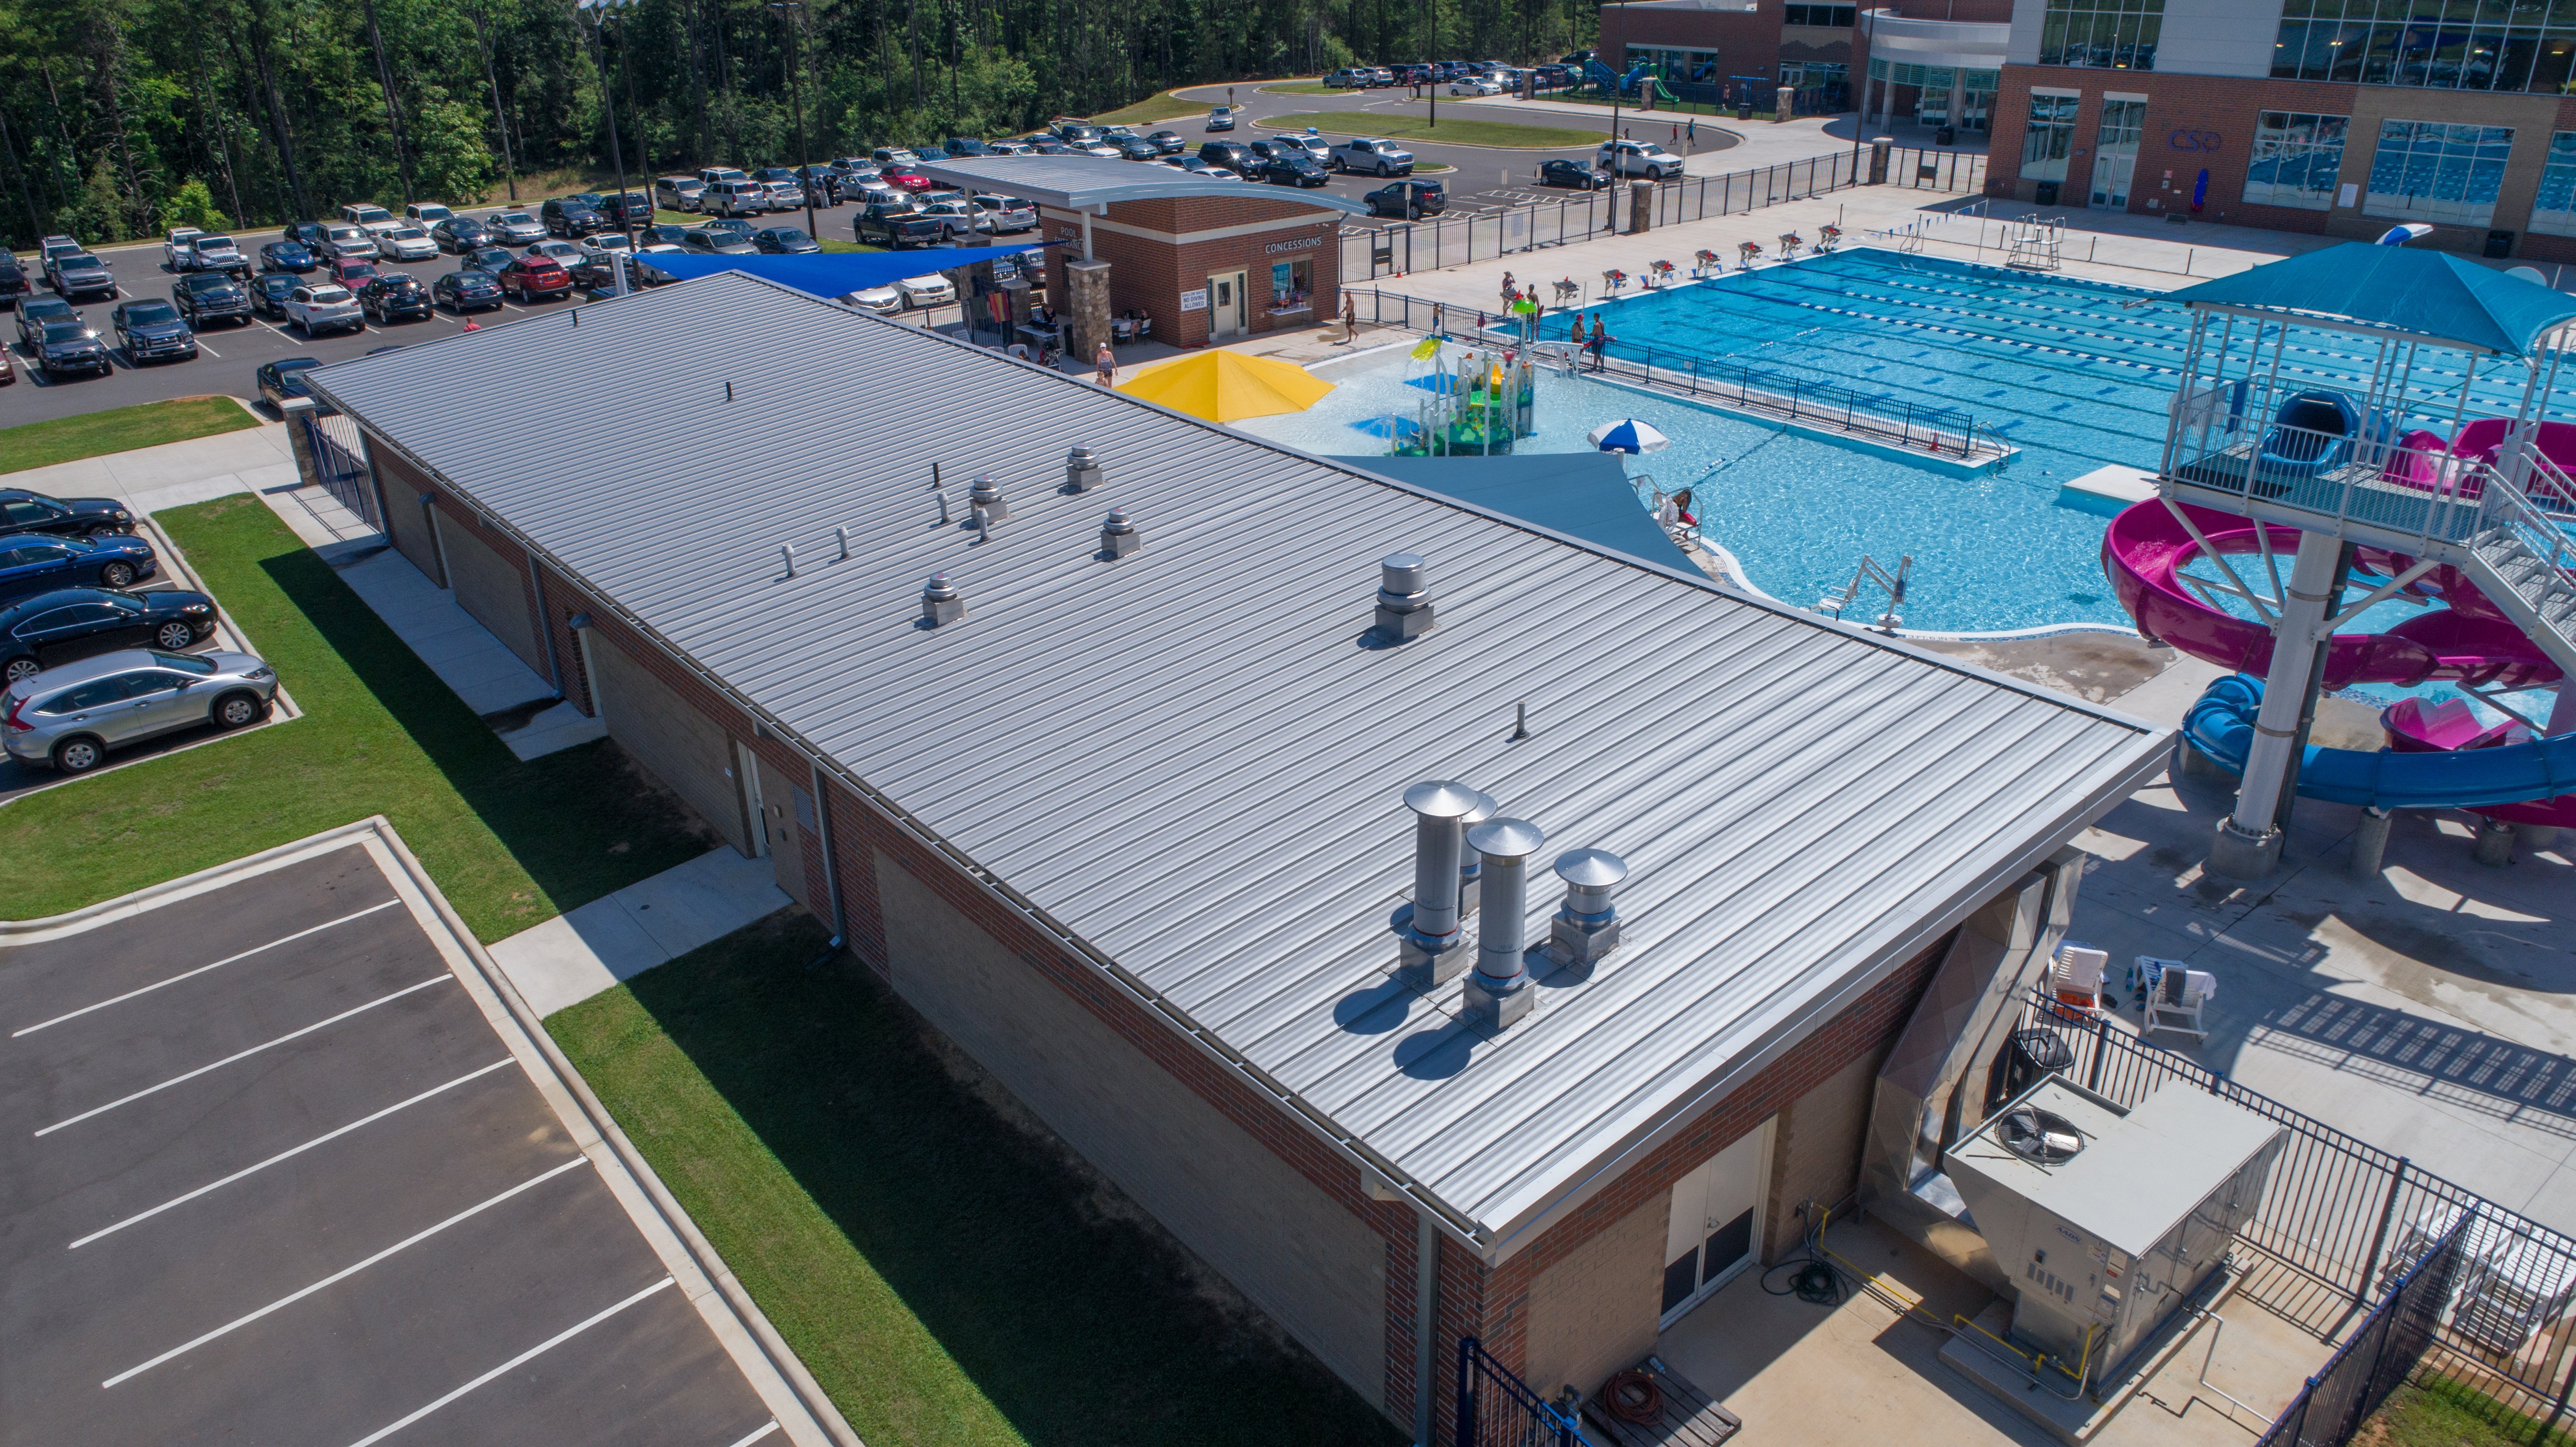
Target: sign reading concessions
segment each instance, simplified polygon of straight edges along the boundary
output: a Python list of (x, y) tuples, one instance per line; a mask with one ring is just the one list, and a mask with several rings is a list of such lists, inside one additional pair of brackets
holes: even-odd
[(1264, 255), (1275, 255), (1299, 250), (1319, 248), (1325, 239), (1320, 235), (1299, 239), (1274, 243), (1264, 246)]

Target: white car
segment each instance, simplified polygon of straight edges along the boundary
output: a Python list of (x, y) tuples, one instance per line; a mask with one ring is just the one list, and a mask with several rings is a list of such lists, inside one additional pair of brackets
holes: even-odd
[(839, 298), (845, 304), (881, 315), (893, 314), (904, 308), (904, 295), (896, 286), (884, 285), (854, 292)]
[(1449, 87), (1449, 94), (1456, 95), (1490, 96), (1503, 94), (1504, 87), (1490, 77), (1478, 76), (1453, 81)]
[(172, 258), (172, 271), (211, 271), (247, 270), (247, 265), (234, 240), (227, 236), (198, 234), (188, 239)]
[(568, 269), (584, 260), (584, 249), (574, 244), (560, 240), (549, 240), (532, 244), (524, 250), (524, 255), (545, 257)]
[(172, 228), (166, 233), (164, 246), (165, 266), (174, 271), (183, 270), (192, 263), (193, 255), (191, 245), (196, 238), (204, 234), (200, 228), (182, 226)]
[(803, 187), (797, 182), (771, 182), (766, 184), (769, 208), (772, 212), (782, 212), (802, 209), (805, 203)]
[(1329, 150), (1329, 165), (1335, 169), (1384, 177), (1410, 174), (1416, 164), (1413, 155), (1391, 141), (1362, 137), (1355, 137)]
[(439, 222), (450, 219), (454, 214), (450, 207), (436, 203), (410, 203), (405, 208), (405, 219), (424, 231), (434, 226)]
[(333, 330), (365, 331), (364, 316), (356, 299), (344, 286), (328, 283), (296, 286), (289, 294), (284, 306), (286, 320), (301, 326), (309, 337)]
[(380, 254), (379, 245), (372, 235), (358, 226), (346, 223), (334, 223), (324, 226), (324, 239), (320, 249), (326, 259), (377, 259)]
[(1036, 206), (1023, 200), (1003, 196), (978, 194), (971, 199), (984, 228), (996, 233), (1013, 233), (1034, 228), (1039, 221)]
[(384, 207), (362, 203), (355, 203), (341, 206), (340, 215), (345, 222), (359, 227), (372, 236), (380, 236), (402, 225), (402, 221)]
[(1596, 154), (1596, 165), (1616, 175), (1645, 176), (1658, 181), (1682, 175), (1684, 167), (1683, 160), (1652, 141), (1639, 142), (1625, 138), (1600, 145)]
[[(625, 233), (612, 231), (593, 234), (575, 243), (580, 259), (587, 261), (599, 261), (628, 250), (631, 244)], [(677, 246), (664, 244), (646, 250), (658, 249), (676, 252), (682, 249)]]
[(925, 308), (956, 302), (955, 288), (945, 276), (935, 274), (900, 280), (895, 284), (906, 307)]
[(439, 251), (426, 230), (417, 224), (404, 223), (382, 233), (378, 239), (379, 251), (393, 260), (406, 262), (435, 259)]
[(1310, 131), (1302, 135), (1284, 135), (1271, 138), (1270, 144), (1274, 152), (1284, 149), (1293, 152), (1301, 151), (1319, 164), (1329, 165), (1332, 147), (1320, 134)]

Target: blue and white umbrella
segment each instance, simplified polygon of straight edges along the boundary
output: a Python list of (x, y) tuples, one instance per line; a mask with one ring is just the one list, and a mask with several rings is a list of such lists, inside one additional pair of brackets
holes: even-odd
[(1587, 434), (1588, 440), (1601, 451), (1635, 454), (1660, 450), (1670, 445), (1669, 438), (1645, 422), (1630, 418), (1597, 426)]

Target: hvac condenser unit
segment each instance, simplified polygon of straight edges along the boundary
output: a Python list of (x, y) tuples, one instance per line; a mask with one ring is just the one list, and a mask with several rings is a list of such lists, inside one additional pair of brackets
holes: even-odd
[(2200, 1090), (2170, 1083), (2128, 1112), (2052, 1075), (1993, 1116), (1945, 1156), (1946, 1171), (2016, 1294), (2011, 1334), (2095, 1381), (2115, 1380), (2126, 1361), (2220, 1267), (2231, 1242), (2258, 1204), (2279, 1146), (2280, 1127)]

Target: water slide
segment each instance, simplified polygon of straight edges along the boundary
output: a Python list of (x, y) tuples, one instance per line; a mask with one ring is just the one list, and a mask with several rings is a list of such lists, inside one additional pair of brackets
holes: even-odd
[[(2494, 730), (2477, 746), (2444, 748), (2432, 740), (2391, 730), (2400, 746), (2371, 752), (2308, 746), (2296, 782), (2302, 797), (2387, 809), (2470, 808), (2510, 822), (2576, 827), (2576, 733), (2516, 742), (2503, 741), (2516, 730)], [(2240, 674), (2214, 681), (2185, 716), (2182, 732), (2194, 747), (2232, 772), (2243, 772), (2264, 687), (2261, 678)], [(2384, 723), (2408, 705), (2409, 700), (2388, 711)]]

